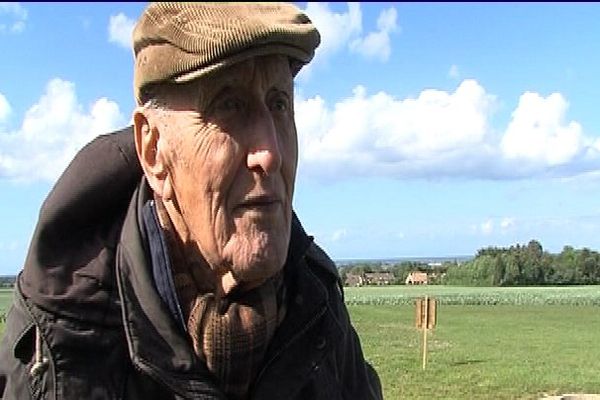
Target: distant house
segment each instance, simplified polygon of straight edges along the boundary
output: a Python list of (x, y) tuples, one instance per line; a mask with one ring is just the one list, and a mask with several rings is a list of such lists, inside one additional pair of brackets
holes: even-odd
[(376, 272), (372, 273), (365, 273), (365, 277), (367, 284), (374, 285), (388, 285), (392, 284), (395, 279), (393, 273), (389, 272)]
[(344, 284), (347, 286), (380, 285), (389, 285), (394, 283), (395, 278), (392, 272), (374, 272), (372, 273), (368, 273), (358, 274), (348, 273), (345, 280)]
[(358, 274), (348, 273), (345, 280), (344, 284), (347, 286), (362, 286), (365, 282), (364, 278), (362, 274)]
[(406, 286), (407, 285), (424, 285), (428, 284), (428, 275), (426, 272), (412, 271), (407, 277), (405, 281)]

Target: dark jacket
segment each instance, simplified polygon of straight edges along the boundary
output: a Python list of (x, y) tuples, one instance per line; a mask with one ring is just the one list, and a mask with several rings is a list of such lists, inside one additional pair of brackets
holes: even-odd
[[(195, 355), (189, 339), (157, 291), (141, 211), (150, 196), (135, 153), (131, 128), (99, 137), (82, 150), (63, 174), (43, 204), (23, 271), (19, 277), (13, 304), (7, 315), (6, 329), (0, 348), (0, 393), (3, 399), (225, 399), (204, 363)], [(260, 372), (251, 387), (249, 399), (382, 399), (380, 383), (376, 373), (364, 359), (358, 337), (350, 323), (335, 265), (311, 240), (294, 215), (288, 258), (284, 267), (289, 296), (287, 315), (272, 340)]]

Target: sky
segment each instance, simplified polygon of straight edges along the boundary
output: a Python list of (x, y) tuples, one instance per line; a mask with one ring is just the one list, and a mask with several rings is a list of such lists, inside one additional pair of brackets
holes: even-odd
[[(313, 61), (298, 74), (295, 85), (295, 108), (300, 153), (294, 207), (307, 232), (336, 260), (468, 256), (487, 246), (508, 246), (537, 239), (548, 252), (560, 252), (565, 245), (600, 249), (600, 3), (298, 3), (320, 30), (322, 41)], [(131, 31), (146, 3), (0, 3), (0, 275), (17, 273), (22, 267), (42, 201), (77, 150), (98, 135), (129, 125), (133, 108)]]

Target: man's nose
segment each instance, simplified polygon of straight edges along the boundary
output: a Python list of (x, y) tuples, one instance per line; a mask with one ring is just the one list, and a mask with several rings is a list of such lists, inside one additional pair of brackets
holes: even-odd
[(280, 146), (280, 139), (271, 114), (268, 109), (264, 109), (257, 115), (249, 127), (252, 131), (249, 136), (250, 140), (247, 158), (247, 165), (250, 170), (258, 170), (262, 173), (268, 175), (277, 171), (281, 168), (282, 160), (282, 156)]

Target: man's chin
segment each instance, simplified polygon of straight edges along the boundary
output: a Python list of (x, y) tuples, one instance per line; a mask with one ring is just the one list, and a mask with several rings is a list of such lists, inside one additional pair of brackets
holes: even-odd
[(285, 261), (285, 257), (253, 257), (252, 259), (244, 260), (240, 260), (232, 265), (232, 275), (236, 282), (241, 286), (248, 289), (259, 286), (267, 280), (277, 274), (283, 268)]
[(282, 270), (286, 260), (289, 242), (289, 234), (281, 229), (260, 230), (255, 228), (246, 230), (246, 235), (240, 232), (233, 235), (225, 247), (223, 253), (223, 259), (228, 261), (226, 264), (237, 282), (241, 284), (256, 286), (261, 284)]
[(283, 268), (284, 260), (262, 260), (259, 262), (255, 262), (245, 265), (240, 265), (239, 268), (234, 267), (233, 273), (240, 278), (240, 280), (247, 282), (256, 281), (264, 281), (276, 274)]

